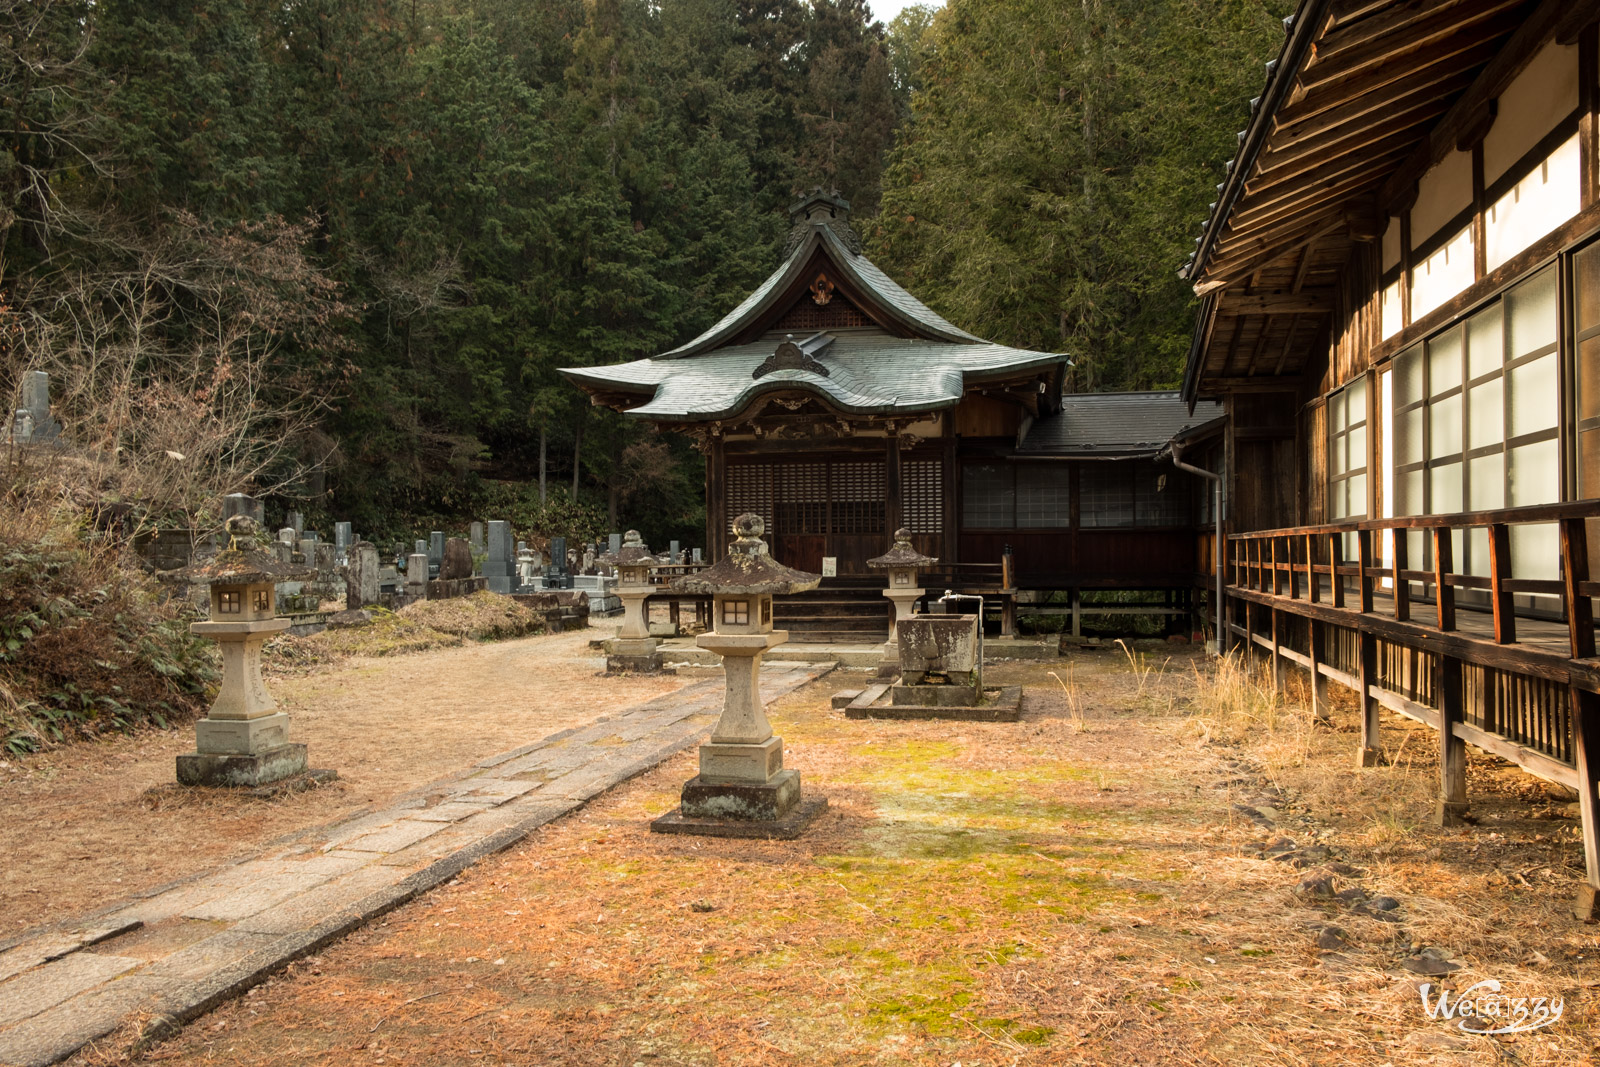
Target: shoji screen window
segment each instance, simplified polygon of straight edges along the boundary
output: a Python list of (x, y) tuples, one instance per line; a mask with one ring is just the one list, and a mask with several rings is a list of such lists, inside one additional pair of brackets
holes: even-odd
[(1355, 517), (1367, 518), (1367, 392), (1365, 379), (1358, 379), (1330, 397), (1328, 403), (1329, 447), (1328, 464), (1329, 514), (1334, 520)]
[[(1578, 252), (1573, 258), (1575, 291), (1574, 323), (1576, 328), (1577, 442), (1579, 497), (1583, 499), (1600, 498), (1600, 242), (1595, 242)], [(1600, 522), (1590, 521), (1590, 561), (1600, 560)]]
[[(1395, 515), (1446, 514), (1556, 502), (1560, 497), (1558, 428), (1559, 411), (1556, 274), (1551, 268), (1508, 292), (1502, 301), (1397, 356), (1392, 369), (1392, 480)], [(1540, 526), (1513, 529), (1513, 574), (1530, 578), (1555, 578), (1554, 529)], [(1488, 575), (1487, 532), (1481, 528), (1455, 543), (1455, 565), (1461, 572)], [(1412, 560), (1421, 560), (1424, 547), (1417, 538), (1410, 542)]]

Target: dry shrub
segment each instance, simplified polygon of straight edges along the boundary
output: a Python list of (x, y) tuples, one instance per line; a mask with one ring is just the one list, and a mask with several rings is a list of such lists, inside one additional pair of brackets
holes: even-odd
[(327, 630), (302, 637), (286, 635), (269, 642), (265, 650), (269, 667), (285, 672), (337, 662), (351, 656), (387, 656), (460, 646), (469, 641), (503, 640), (543, 632), (543, 616), (508, 597), (483, 591), (468, 597), (418, 602), (394, 612), (379, 608), (369, 609), (374, 617), (370, 625)]
[(216, 678), (215, 653), (188, 632), (189, 615), (181, 602), (170, 600), (113, 543), (85, 536), (79, 512), (62, 499), (14, 492), (0, 500), (0, 746), (16, 755), (75, 738), (152, 724), (164, 727), (193, 718), (205, 708), (204, 688)]

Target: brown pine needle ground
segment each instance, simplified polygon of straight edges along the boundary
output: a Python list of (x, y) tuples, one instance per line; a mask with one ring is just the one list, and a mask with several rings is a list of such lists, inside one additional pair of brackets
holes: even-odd
[[(775, 1065), (780, 1064), (1222, 1064), (1239, 1067), (1315, 1064), (1585, 1064), (1595, 1038), (1597, 928), (1573, 923), (1569, 910), (1580, 872), (1572, 817), (1533, 780), (1478, 754), (1473, 761), (1475, 828), (1433, 829), (1430, 732), (1386, 716), (1383, 743), (1395, 766), (1356, 770), (1349, 708), (1324, 728), (1248, 674), (1161, 649), (1141, 660), (1112, 649), (1062, 664), (995, 664), (987, 680), (1028, 686), (1022, 724), (850, 722), (827, 706), (840, 674), (778, 702), (771, 714), (808, 791), (829, 796), (831, 813), (799, 842), (758, 843), (650, 835), (647, 820), (671, 808), (695, 758), (688, 753), (322, 953), (143, 1054), (150, 1061), (229, 1064)], [(1514, 994), (1563, 996), (1565, 1016), (1555, 1027), (1506, 1039), (1470, 1036), (1424, 1015), (1415, 977), (1399, 966), (1416, 944), (1463, 962), (1453, 987), (1492, 976)], [(1276, 835), (1328, 846), (1349, 869), (1337, 882), (1399, 899), (1399, 924), (1295, 895), (1303, 871), (1258, 855)], [(1317, 935), (1333, 924), (1351, 941), (1341, 952), (1318, 949)], [(80, 1063), (117, 1061), (112, 1042)]]

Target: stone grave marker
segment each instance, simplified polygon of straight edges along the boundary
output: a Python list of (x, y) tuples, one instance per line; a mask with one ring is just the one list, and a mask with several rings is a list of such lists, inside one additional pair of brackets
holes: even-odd
[(359, 609), (379, 602), (382, 578), (380, 560), (376, 546), (367, 541), (357, 541), (350, 546), (346, 576), (346, 609)]
[(472, 522), (469, 527), (469, 542), (471, 550), (474, 556), (483, 555), (485, 551), (485, 530), (482, 522)]
[(622, 549), (624, 539), (622, 534), (618, 533), (611, 533), (608, 537), (609, 554), (613, 556), (617, 555)]
[(675, 565), (682, 562), (682, 556), (680, 546), (680, 542), (672, 539), (669, 543), (669, 562)]
[(259, 527), (264, 526), (264, 503), (243, 493), (234, 493), (225, 497), (223, 501), (223, 521), (236, 515), (243, 515), (249, 518)]
[(444, 554), (438, 572), (438, 581), (448, 581), (468, 578), (472, 577), (473, 563), (470, 543), (466, 539), (450, 538), (445, 543)]
[(350, 547), (353, 543), (352, 523), (348, 522), (335, 522), (334, 535), (335, 556), (338, 561), (347, 560)]
[(513, 584), (514, 562), (512, 549), (513, 535), (511, 524), (506, 521), (492, 520), (488, 523), (487, 538), (487, 548), (488, 558), (484, 564), (483, 571), (488, 590), (502, 594), (511, 594)]
[(419, 601), (426, 599), (429, 570), (429, 560), (425, 552), (418, 552), (410, 555), (407, 559), (404, 589), (406, 597), (410, 600)]

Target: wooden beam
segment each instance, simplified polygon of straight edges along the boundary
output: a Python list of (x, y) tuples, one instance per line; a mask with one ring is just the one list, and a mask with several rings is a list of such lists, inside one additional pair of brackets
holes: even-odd
[(1290, 316), (1283, 344), (1279, 352), (1273, 371), (1274, 375), (1282, 375), (1289, 356), (1293, 348), (1293, 343), (1300, 324), (1299, 316)]
[(1544, 45), (1550, 41), (1573, 13), (1586, 5), (1568, 0), (1544, 0), (1533, 12), (1521, 21), (1474, 82), (1449, 110), (1429, 134), (1385, 182), (1380, 192), (1380, 205), (1387, 206), (1401, 190), (1415, 182), (1453, 150), (1466, 130), (1478, 120), (1478, 114), (1516, 78)]
[(1253, 239), (1251, 251), (1246, 252), (1242, 262), (1225, 265), (1225, 269), (1214, 273), (1208, 270), (1206, 279), (1195, 285), (1194, 290), (1199, 297), (1232, 285), (1259, 267), (1288, 255), (1309, 242), (1317, 241), (1343, 228), (1343, 219), (1322, 217), (1294, 227), (1286, 227), (1282, 234), (1270, 236), (1264, 235)]
[(1261, 177), (1283, 172), (1293, 165), (1308, 159), (1350, 154), (1398, 134), (1431, 124), (1445, 111), (1446, 101), (1429, 97), (1406, 105), (1385, 109), (1381, 116), (1366, 122), (1352, 121), (1342, 126), (1332, 128), (1320, 136), (1285, 141), (1282, 148), (1274, 148), (1263, 156), (1253, 181)]
[(1409, 109), (1414, 99), (1448, 99), (1468, 87), (1473, 79), (1473, 73), (1448, 64), (1427, 66), (1407, 72), (1398, 80), (1385, 87), (1387, 92), (1367, 92), (1336, 106), (1301, 115), (1296, 104), (1283, 109), (1276, 118), (1273, 135), (1274, 139), (1294, 140), (1316, 136), (1326, 131), (1393, 108)]
[(1412, 58), (1412, 62), (1377, 65), (1350, 78), (1330, 81), (1314, 87), (1298, 98), (1284, 111), (1296, 122), (1371, 95), (1381, 96), (1386, 102), (1390, 97), (1383, 91), (1418, 77), (1427, 71), (1456, 73), (1474, 70), (1491, 59), (1499, 47), (1499, 40), (1484, 40), (1463, 48), (1446, 50)]
[(1318, 291), (1303, 293), (1280, 290), (1266, 292), (1224, 296), (1220, 302), (1222, 313), (1231, 313), (1243, 315), (1258, 315), (1331, 314), (1333, 310), (1333, 297), (1330, 292)]
[(1436, 688), (1439, 711), (1438, 733), (1440, 777), (1437, 819), (1441, 826), (1461, 825), (1467, 808), (1465, 745), (1454, 728), (1464, 722), (1463, 673), (1461, 660), (1450, 656), (1439, 656)]
[(1475, 4), (1431, 2), (1427, 0), (1407, 0), (1349, 27), (1336, 30), (1317, 42), (1316, 56), (1300, 77), (1308, 89), (1334, 79), (1349, 78), (1365, 68), (1395, 64), (1407, 65), (1412, 53), (1445, 49), (1453, 39), (1464, 39), (1468, 45), (1498, 33), (1493, 28), (1523, 0), (1497, 0)]
[(1512, 576), (1508, 524), (1498, 523), (1489, 526), (1490, 582), (1490, 591), (1496, 643), (1511, 644), (1516, 641), (1516, 629), (1513, 594), (1505, 588), (1503, 583)]
[(1204, 393), (1208, 396), (1235, 393), (1297, 393), (1300, 388), (1299, 377), (1276, 378), (1269, 376), (1257, 377), (1210, 377), (1205, 379)]
[(1596, 654), (1596, 647), (1592, 601), (1581, 592), (1582, 585), (1589, 581), (1589, 565), (1587, 551), (1586, 521), (1581, 519), (1565, 519), (1559, 524), (1564, 600), (1567, 617), (1571, 655), (1575, 659), (1589, 658)]

